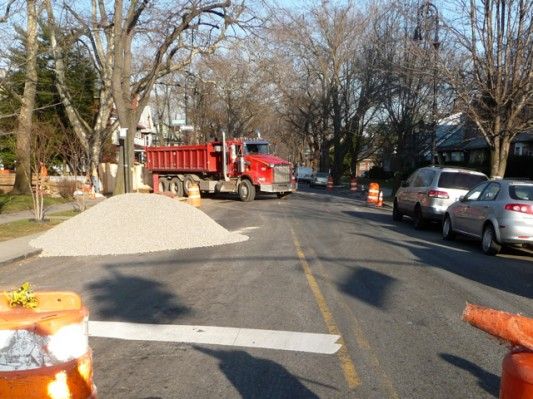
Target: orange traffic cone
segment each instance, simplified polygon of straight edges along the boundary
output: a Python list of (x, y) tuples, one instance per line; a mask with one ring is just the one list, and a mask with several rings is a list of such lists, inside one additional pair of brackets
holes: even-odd
[(333, 180), (332, 176), (329, 176), (327, 182), (327, 191), (332, 191), (333, 189)]
[(516, 346), (525, 348), (517, 351), (512, 351), (505, 356), (502, 365), (502, 375), (500, 385), (500, 399), (533, 399), (533, 319), (518, 315), (470, 304), (467, 305), (463, 313), (463, 320), (480, 329), (494, 336), (507, 341)]
[(470, 304), (467, 305), (463, 313), (463, 320), (480, 329), (496, 337), (509, 342), (514, 345), (519, 345), (533, 351), (533, 319), (518, 315), (492, 309)]

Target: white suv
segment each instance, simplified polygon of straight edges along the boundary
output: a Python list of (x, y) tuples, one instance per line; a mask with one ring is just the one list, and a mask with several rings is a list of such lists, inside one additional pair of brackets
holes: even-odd
[(489, 179), (486, 175), (480, 172), (459, 168), (431, 166), (418, 169), (405, 181), (403, 181), (394, 198), (393, 211), (393, 220), (401, 221), (404, 214), (412, 217), (415, 228), (419, 229), (423, 228), (428, 220), (442, 221), (443, 216), (448, 206), (457, 201), (471, 189), (479, 183)]

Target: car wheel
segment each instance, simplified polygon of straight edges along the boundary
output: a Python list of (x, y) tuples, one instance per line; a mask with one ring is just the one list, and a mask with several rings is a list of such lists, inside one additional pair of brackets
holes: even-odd
[(395, 199), (393, 205), (393, 210), (392, 215), (393, 221), (398, 221), (398, 222), (402, 221), (403, 217), (403, 214), (399, 211), (397, 202)]
[(495, 255), (499, 253), (501, 249), (501, 245), (496, 241), (495, 236), (494, 228), (491, 224), (487, 224), (483, 230), (482, 239), (482, 249), (485, 254), (490, 255)]
[(413, 220), (415, 229), (419, 230), (424, 229), (426, 225), (426, 221), (423, 217), (420, 205), (418, 205), (415, 207)]
[(453, 240), (455, 237), (455, 233), (453, 230), (450, 216), (446, 214), (443, 224), (442, 231), (443, 239), (448, 240)]
[(256, 192), (255, 187), (249, 180), (242, 180), (240, 184), (239, 185), (238, 190), (239, 198), (244, 202), (249, 202), (254, 200)]

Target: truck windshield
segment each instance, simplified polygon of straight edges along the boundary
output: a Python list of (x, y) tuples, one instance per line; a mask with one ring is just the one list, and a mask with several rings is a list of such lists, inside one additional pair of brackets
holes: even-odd
[(246, 153), (251, 154), (269, 154), (269, 147), (268, 143), (246, 143)]

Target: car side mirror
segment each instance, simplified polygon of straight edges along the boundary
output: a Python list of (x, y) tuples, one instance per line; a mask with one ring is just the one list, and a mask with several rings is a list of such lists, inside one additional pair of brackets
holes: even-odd
[(459, 197), (459, 201), (462, 202), (466, 202), (467, 200), (464, 195), (463, 195)]
[(401, 181), (401, 187), (408, 187), (408, 185), (409, 185), (407, 181)]

